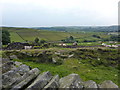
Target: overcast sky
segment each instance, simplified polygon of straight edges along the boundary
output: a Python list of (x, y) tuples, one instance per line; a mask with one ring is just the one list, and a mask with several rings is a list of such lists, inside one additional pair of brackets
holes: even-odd
[(118, 1), (120, 0), (3, 0), (1, 1), (2, 11), (2, 25), (11, 26), (51, 26), (75, 26), (92, 25), (96, 26), (99, 25), (116, 25), (118, 22)]

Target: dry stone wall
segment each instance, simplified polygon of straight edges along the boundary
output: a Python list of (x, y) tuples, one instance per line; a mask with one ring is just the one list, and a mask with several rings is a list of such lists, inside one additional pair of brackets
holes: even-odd
[(59, 78), (59, 75), (57, 75), (53, 76), (49, 71), (41, 73), (39, 69), (37, 68), (33, 68), (33, 69), (28, 66), (23, 64), (20, 62), (15, 61), (15, 62), (10, 60), (6, 58), (3, 58), (3, 62), (2, 67), (1, 66), (0, 69), (1, 67), (2, 69), (2, 81), (1, 79), (2, 85), (2, 89), (5, 90), (3, 89), (10, 90), (37, 90), (35, 89), (39, 90), (43, 89), (44, 90), (49, 89), (53, 88), (51, 89), (56, 89), (67, 88), (72, 89), (77, 88), (81, 89), (90, 88), (94, 89), (93, 88), (97, 90), (101, 88), (114, 88), (118, 89), (119, 88), (116, 84), (109, 80), (105, 81), (101, 84), (98, 85), (97, 83), (91, 80), (87, 81), (82, 81), (82, 80), (79, 75), (74, 73), (69, 75), (62, 78)]

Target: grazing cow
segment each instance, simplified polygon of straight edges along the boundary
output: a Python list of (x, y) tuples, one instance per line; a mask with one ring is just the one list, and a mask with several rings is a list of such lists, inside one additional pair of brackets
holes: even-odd
[(107, 44), (103, 43), (101, 44), (104, 46)]
[(25, 50), (32, 49), (32, 46), (24, 46), (24, 48)]
[(64, 44), (59, 44), (59, 46), (67, 46), (67, 45), (63, 43)]
[(102, 43), (103, 46), (108, 47), (112, 47), (112, 45), (108, 45), (104, 43)]
[(112, 47), (117, 48), (119, 46), (115, 45), (112, 45)]
[(111, 45), (105, 45), (105, 47), (111, 47)]
[(63, 44), (63, 46), (68, 46), (65, 44)]
[(78, 45), (76, 41), (75, 43), (74, 41), (73, 46), (77, 46)]

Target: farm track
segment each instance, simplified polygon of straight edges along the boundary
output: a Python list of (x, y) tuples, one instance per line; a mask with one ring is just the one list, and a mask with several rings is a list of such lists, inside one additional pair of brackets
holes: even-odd
[(64, 48), (78, 48), (91, 47), (104, 47), (100, 45), (90, 46), (76, 46), (66, 45), (68, 46), (64, 46)]
[[(95, 46), (71, 46), (72, 45), (64, 46), (63, 48), (108, 48), (100, 45), (95, 45)], [(115, 49), (115, 48), (111, 48), (111, 49)], [(117, 49), (117, 48), (116, 49)]]

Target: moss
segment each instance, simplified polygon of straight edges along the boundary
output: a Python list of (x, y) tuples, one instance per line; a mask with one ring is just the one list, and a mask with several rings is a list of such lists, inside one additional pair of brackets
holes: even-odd
[[(117, 65), (118, 55), (116, 55), (117, 51), (118, 50), (106, 50), (100, 49), (102, 50), (94, 49), (95, 50), (84, 49), (72, 50), (74, 51), (69, 50), (69, 52), (64, 54), (66, 54), (71, 53), (75, 55), (71, 58), (62, 59), (58, 56), (60, 55), (55, 55), (54, 52), (58, 50), (54, 49), (51, 49), (51, 50), (43, 54), (44, 53), (42, 52), (47, 50), (32, 51), (31, 50), (32, 54), (38, 53), (40, 54), (36, 57), (25, 57), (22, 59), (16, 61), (18, 61), (22, 62), (27, 65), (32, 67), (33, 68), (39, 67), (38, 68), (42, 71), (40, 72), (49, 71), (54, 75), (58, 74), (61, 77), (65, 76), (72, 73), (76, 73), (80, 75), (81, 78), (85, 81), (89, 80), (93, 80), (98, 83), (100, 83), (104, 81), (105, 80), (111, 80), (118, 85), (118, 77), (119, 67)], [(58, 64), (54, 64), (50, 61), (52, 57), (56, 58)], [(67, 51), (66, 50), (62, 50), (63, 53)], [(7, 55), (11, 53), (12, 52), (7, 52)], [(15, 55), (15, 53), (19, 55), (19, 53), (13, 52)], [(42, 62), (36, 60), (43, 60)], [(48, 62), (44, 61), (47, 60), (50, 62)], [(30, 51), (26, 52), (29, 53), (29, 52)], [(58, 51), (60, 51), (59, 49)]]

